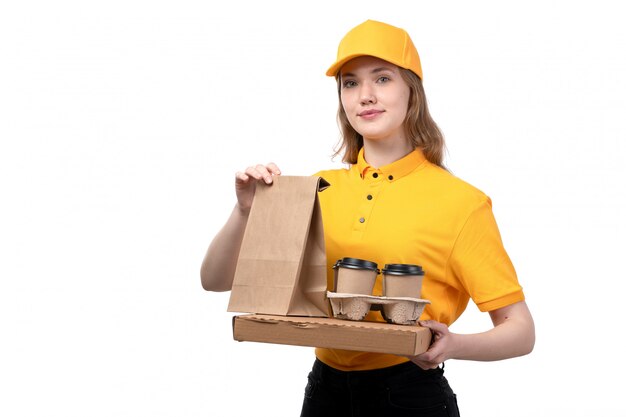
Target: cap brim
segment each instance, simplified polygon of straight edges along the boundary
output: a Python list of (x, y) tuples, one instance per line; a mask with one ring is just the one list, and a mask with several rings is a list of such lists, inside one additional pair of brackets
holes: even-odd
[(369, 54), (353, 54), (335, 62), (326, 72), (326, 75), (332, 77), (336, 77), (342, 66), (349, 61), (355, 58), (368, 55)]
[[(400, 63), (375, 55), (375, 54), (363, 52), (364, 53), (356, 53), (345, 57), (340, 60), (335, 62), (326, 72), (326, 76), (336, 77), (342, 66), (352, 59), (363, 56), (370, 56), (384, 60), (399, 67), (411, 70), (411, 69), (406, 67)], [(421, 77), (418, 73), (417, 75), (421, 78)]]

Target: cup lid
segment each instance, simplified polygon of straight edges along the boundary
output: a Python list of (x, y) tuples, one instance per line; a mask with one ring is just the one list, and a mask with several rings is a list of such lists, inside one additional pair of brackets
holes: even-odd
[(334, 268), (342, 267), (346, 268), (359, 269), (365, 269), (375, 271), (378, 273), (378, 267), (377, 263), (370, 261), (360, 259), (356, 258), (345, 257), (337, 261), (333, 267)]
[(386, 264), (382, 271), (383, 274), (394, 275), (424, 275), (425, 273), (421, 266), (412, 264)]

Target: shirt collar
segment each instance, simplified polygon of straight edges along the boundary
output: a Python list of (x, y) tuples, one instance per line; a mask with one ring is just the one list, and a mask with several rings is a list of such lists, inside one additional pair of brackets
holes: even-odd
[(364, 158), (364, 150), (363, 147), (359, 150), (356, 166), (361, 177), (364, 178), (367, 173), (371, 171), (375, 172), (379, 172), (386, 177), (391, 176), (395, 179), (398, 179), (408, 174), (414, 170), (425, 161), (425, 157), (420, 149), (417, 148), (410, 153), (398, 160), (386, 165), (376, 168), (373, 167), (366, 162)]

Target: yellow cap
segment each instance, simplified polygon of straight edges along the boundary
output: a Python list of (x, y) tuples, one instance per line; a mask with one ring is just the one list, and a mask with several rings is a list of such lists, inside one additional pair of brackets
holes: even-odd
[(336, 62), (327, 70), (326, 75), (335, 77), (340, 69), (347, 61), (360, 56), (373, 56), (384, 60), (403, 68), (411, 70), (422, 79), (422, 70), (419, 55), (408, 33), (403, 29), (384, 23), (372, 20), (367, 20), (349, 31), (340, 42), (338, 49)]

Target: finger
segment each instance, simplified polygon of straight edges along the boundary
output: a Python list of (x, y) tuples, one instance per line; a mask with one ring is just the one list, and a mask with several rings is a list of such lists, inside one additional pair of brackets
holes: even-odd
[(419, 321), (418, 324), (422, 327), (428, 328), (430, 330), (431, 334), (431, 340), (430, 345), (432, 346), (437, 338), (438, 334), (434, 328), (434, 326), (436, 322), (431, 320), (427, 320), (423, 321)]
[(271, 174), (274, 175), (281, 175), (281, 172), (279, 168), (275, 163), (271, 162), (267, 164), (266, 167)]
[(445, 324), (438, 322), (434, 320), (425, 320), (423, 321), (419, 321), (419, 325), (430, 329), (434, 332), (439, 333), (445, 333), (447, 328)]
[(238, 171), (237, 173), (236, 171), (235, 177), (236, 183), (243, 184), (248, 182), (249, 180), (249, 176), (246, 174), (242, 172)]
[(255, 166), (250, 166), (246, 168), (245, 173), (247, 175), (252, 178), (256, 180), (262, 180), (267, 173), (260, 172), (258, 168), (259, 165)]
[(412, 360), (412, 362), (416, 364), (419, 367), (424, 370), (430, 369), (428, 364), (421, 361), (416, 360)]
[(438, 367), (438, 364), (431, 361), (418, 359), (417, 357), (414, 357), (410, 360), (422, 369), (426, 370), (431, 369)]
[(257, 172), (259, 172), (262, 178), (267, 184), (271, 184), (273, 180), (272, 179), (272, 174), (265, 165), (259, 164), (255, 166), (255, 168)]

